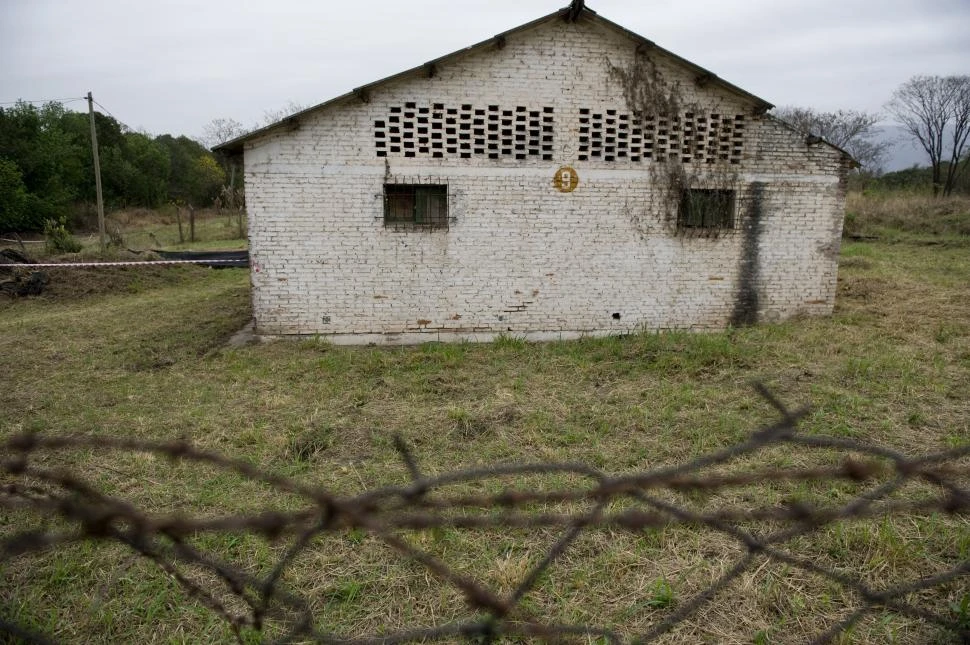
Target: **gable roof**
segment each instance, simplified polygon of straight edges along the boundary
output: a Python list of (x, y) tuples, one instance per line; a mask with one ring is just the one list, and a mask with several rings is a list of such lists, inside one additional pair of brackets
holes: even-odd
[(213, 150), (232, 155), (241, 153), (246, 142), (279, 128), (296, 126), (302, 116), (355, 97), (365, 100), (371, 90), (386, 84), (412, 76), (432, 74), (435, 68), (456, 58), (492, 47), (502, 47), (507, 37), (526, 31), (543, 24), (558, 19), (573, 22), (585, 18), (620, 33), (641, 46), (658, 52), (695, 73), (704, 83), (716, 85), (752, 103), (757, 112), (766, 112), (775, 106), (770, 103), (720, 78), (715, 74), (673, 53), (658, 46), (652, 41), (600, 16), (581, 1), (575, 0), (572, 5), (468, 47), (443, 56), (418, 66), (354, 89), (348, 93), (295, 113), (281, 120), (214, 147)]
[(805, 138), (806, 145), (810, 146), (823, 144), (833, 149), (841, 154), (851, 168), (861, 168), (862, 164), (850, 153), (845, 149), (830, 142), (822, 137), (812, 133), (804, 131), (797, 127), (793, 124), (770, 113), (767, 117), (780, 126), (796, 134)]

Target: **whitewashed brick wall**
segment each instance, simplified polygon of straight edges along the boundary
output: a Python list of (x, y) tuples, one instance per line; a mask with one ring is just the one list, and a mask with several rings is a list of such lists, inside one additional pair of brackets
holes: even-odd
[[(603, 25), (584, 18), (575, 24), (556, 19), (510, 36), (504, 46), (475, 51), (438, 66), (432, 78), (417, 75), (372, 89), (367, 103), (352, 98), (302, 117), (298, 129), (280, 128), (246, 144), (245, 157), (255, 319), (258, 333), (332, 336), (335, 342), (398, 342), (460, 338), (485, 339), (500, 333), (542, 338), (676, 328), (716, 330), (736, 320), (746, 258), (753, 250), (758, 260), (746, 293), (757, 296), (757, 320), (772, 321), (799, 315), (828, 315), (834, 304), (838, 251), (844, 208), (844, 160), (839, 152), (825, 145), (808, 146), (804, 138), (768, 117), (754, 115), (750, 101), (713, 84), (698, 88), (694, 73), (654, 54), (664, 78), (678, 86), (683, 98), (709, 112), (747, 115), (743, 159), (729, 169), (737, 174), (739, 202), (738, 228), (710, 237), (683, 235), (672, 227), (655, 178), (670, 168), (657, 161), (579, 161), (580, 109), (631, 111), (609, 65), (630, 66), (637, 44)], [(410, 102), (427, 107), (433, 105), (542, 109), (554, 107), (553, 160), (473, 157), (389, 154), (381, 159), (375, 147), (375, 122), (387, 119), (391, 108)], [(448, 184), (450, 223), (448, 230), (404, 230), (384, 227), (382, 190), (385, 183)], [(750, 187), (765, 184), (760, 235), (747, 234)], [(555, 171), (564, 164), (576, 168), (581, 181), (574, 193), (561, 193), (552, 186)], [(711, 167), (690, 161), (684, 169), (704, 177)]]

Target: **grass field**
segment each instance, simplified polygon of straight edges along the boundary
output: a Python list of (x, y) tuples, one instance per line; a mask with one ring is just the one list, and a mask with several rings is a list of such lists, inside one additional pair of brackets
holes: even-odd
[[(145, 210), (119, 211), (108, 216), (108, 229), (119, 233), (126, 247), (140, 250), (149, 249), (182, 250), (239, 249), (247, 247), (247, 240), (239, 235), (240, 225), (236, 215), (228, 212), (218, 213), (211, 209), (198, 209), (195, 215), (195, 241), (191, 241), (188, 211), (183, 208), (181, 212), (182, 225), (181, 236), (175, 207), (170, 206), (158, 212)], [(241, 228), (245, 231), (245, 218)]]
[[(530, 344), (509, 338), (491, 345), (433, 345), (398, 349), (338, 348), (312, 340), (229, 348), (225, 341), (250, 319), (247, 272), (185, 268), (149, 278), (113, 272), (110, 291), (92, 287), (80, 298), (55, 289), (52, 297), (0, 302), (0, 437), (23, 431), (168, 439), (185, 437), (202, 447), (247, 460), (263, 468), (347, 494), (409, 479), (390, 441), (397, 434), (408, 440), (427, 474), (507, 461), (575, 461), (620, 474), (675, 463), (742, 440), (749, 431), (776, 418), (772, 408), (754, 394), (750, 383), (761, 380), (790, 405), (812, 404), (803, 432), (856, 438), (919, 455), (970, 443), (970, 250), (952, 235), (938, 244), (861, 242), (844, 245), (836, 315), (712, 334), (651, 334), (564, 343)], [(228, 642), (231, 632), (158, 569), (116, 547), (84, 543), (0, 563), (0, 616), (72, 643)], [(645, 631), (731, 566), (742, 552), (737, 543), (706, 529), (672, 527), (635, 533), (608, 529), (583, 535), (526, 600), (528, 610), (570, 623), (597, 623), (631, 634)], [(285, 584), (310, 596), (323, 628), (354, 635), (439, 624), (466, 614), (460, 595), (364, 533), (353, 532), (324, 539), (288, 573)], [(826, 580), (766, 559), (661, 642), (754, 643), (805, 642), (847, 614), (859, 599)], [(795, 551), (877, 586), (927, 575), (970, 559), (970, 520), (928, 512), (845, 523), (786, 545)], [(141, 455), (80, 451), (46, 457), (45, 466), (71, 466), (108, 492), (160, 513), (218, 514), (292, 505), (293, 500), (221, 472)], [(415, 533), (409, 539), (465, 572), (507, 593), (556, 537), (554, 530), (465, 531), (442, 529)], [(840, 638), (843, 643), (947, 643), (938, 628), (884, 610), (873, 613)], [(750, 485), (697, 503), (734, 506), (806, 496), (837, 502), (854, 492), (851, 484)], [(197, 542), (255, 572), (267, 570), (284, 546), (242, 534), (198, 537)], [(922, 605), (970, 625), (967, 577), (915, 598)], [(760, 463), (787, 468), (835, 457), (774, 449), (731, 466), (742, 473)], [(27, 527), (53, 526), (16, 511), (0, 511), (0, 536)], [(87, 274), (86, 284), (100, 284), (98, 274)]]
[(970, 198), (962, 195), (955, 195), (943, 198), (936, 198), (924, 193), (909, 193), (896, 191), (870, 194), (850, 193), (847, 201), (845, 230), (848, 235), (859, 235), (889, 241), (899, 241), (970, 246)]
[[(240, 225), (245, 232), (245, 216), (240, 223), (237, 213), (226, 211), (218, 212), (213, 209), (198, 209), (195, 213), (195, 238), (192, 240), (188, 209), (179, 210), (172, 204), (157, 210), (140, 208), (114, 211), (106, 214), (105, 225), (108, 248), (106, 256), (102, 258), (96, 216), (86, 216), (84, 230), (72, 231), (83, 247), (80, 253), (64, 255), (62, 261), (71, 261), (78, 257), (90, 260), (138, 259), (127, 251), (170, 250), (235, 250), (248, 248), (248, 241), (240, 232)], [(41, 234), (28, 234), (22, 249), (35, 257), (56, 257), (56, 252), (45, 248)], [(0, 247), (21, 248), (15, 240), (8, 237), (6, 242), (0, 240)], [(181, 232), (179, 224), (179, 212), (181, 216)]]

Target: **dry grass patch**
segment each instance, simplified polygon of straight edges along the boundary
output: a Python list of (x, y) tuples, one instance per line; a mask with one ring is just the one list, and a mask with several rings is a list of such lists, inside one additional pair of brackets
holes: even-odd
[(937, 198), (924, 194), (914, 194), (898, 191), (872, 194), (850, 193), (847, 199), (846, 235), (873, 235), (888, 239), (910, 239), (917, 238), (936, 243), (965, 244), (970, 233), (970, 197), (959, 195)]
[(159, 249), (180, 250), (233, 249), (246, 248), (247, 242), (240, 234), (240, 230), (245, 231), (245, 218), (241, 227), (236, 215), (226, 211), (218, 212), (213, 209), (196, 209), (195, 214), (195, 242), (190, 241), (190, 229), (188, 209), (181, 210), (182, 233), (180, 238), (177, 213), (175, 206), (167, 206), (157, 211), (145, 209), (119, 210), (108, 215), (108, 228), (123, 245), (135, 249)]
[[(776, 419), (776, 411), (753, 394), (749, 383), (760, 379), (789, 404), (812, 403), (802, 432), (874, 442), (915, 455), (965, 445), (970, 434), (970, 300), (970, 258), (960, 246), (857, 243), (845, 245), (836, 316), (713, 334), (655, 334), (539, 345), (507, 339), (492, 345), (430, 345), (412, 348), (339, 348), (314, 340), (230, 349), (224, 342), (249, 319), (247, 274), (238, 270), (177, 272), (153, 287), (70, 299), (33, 299), (7, 302), (0, 311), (0, 437), (23, 431), (168, 440), (185, 437), (201, 448), (237, 457), (273, 472), (345, 495), (410, 481), (391, 439), (402, 435), (427, 476), (495, 463), (542, 461), (582, 462), (618, 475), (671, 465), (742, 441), (753, 428)], [(228, 642), (229, 630), (157, 568), (114, 547), (85, 543), (0, 563), (0, 616), (67, 642)], [(522, 612), (567, 623), (595, 623), (628, 635), (649, 633), (746, 557), (738, 541), (708, 528), (672, 525), (637, 531), (608, 528), (584, 533), (523, 599)], [(355, 636), (443, 624), (471, 614), (459, 593), (364, 530), (319, 537), (286, 572), (283, 585), (309, 599), (320, 629)], [(743, 573), (659, 642), (775, 643), (810, 640), (864, 605), (857, 594), (824, 577), (759, 554)], [(970, 527), (966, 518), (928, 511), (849, 522), (784, 541), (777, 546), (880, 588), (951, 567), (970, 558)], [(73, 468), (106, 491), (162, 515), (179, 512), (210, 517), (267, 508), (295, 510), (301, 501), (217, 470), (135, 453), (53, 452), (40, 464)], [(464, 530), (440, 528), (400, 533), (403, 538), (467, 575), (509, 594), (561, 534), (553, 529)], [(824, 481), (741, 485), (713, 493), (657, 491), (657, 497), (700, 513), (726, 508), (753, 510), (795, 499), (838, 505), (864, 490), (864, 483)], [(286, 548), (285, 542), (233, 532), (195, 536), (191, 542), (254, 574), (266, 574)], [(838, 638), (843, 642), (947, 642), (937, 627), (890, 610), (876, 610)], [(772, 447), (709, 472), (727, 474), (839, 464), (845, 452), (787, 448)], [(579, 477), (553, 474), (450, 487), (449, 495), (576, 487)], [(961, 620), (966, 578), (913, 595), (922, 607)], [(58, 528), (21, 512), (2, 510), (0, 535), (27, 527)], [(579, 502), (530, 506), (532, 512), (568, 512), (590, 507)], [(919, 499), (938, 490), (912, 486), (897, 492), (894, 499)], [(761, 535), (780, 529), (782, 522), (736, 523)], [(621, 512), (633, 504), (619, 501), (607, 510)], [(279, 625), (269, 625), (267, 635), (282, 636)]]

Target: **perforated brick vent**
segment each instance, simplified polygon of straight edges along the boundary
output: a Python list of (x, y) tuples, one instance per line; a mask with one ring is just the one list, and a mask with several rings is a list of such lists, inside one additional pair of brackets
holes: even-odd
[(486, 156), (490, 159), (512, 158), (522, 160), (532, 157), (540, 157), (546, 161), (552, 161), (555, 129), (554, 108), (530, 109), (522, 105), (508, 110), (494, 104), (483, 108), (466, 104), (458, 107), (447, 107), (440, 103), (419, 107), (414, 103), (406, 103), (402, 106), (391, 106), (387, 119), (375, 121), (374, 133), (377, 156), (401, 155), (405, 157), (458, 158), (467, 159)]
[(723, 160), (738, 165), (743, 157), (745, 115), (698, 114), (688, 113), (670, 118), (665, 116), (649, 115), (642, 117), (620, 113), (612, 108), (599, 112), (584, 108), (580, 110), (579, 161), (599, 160), (608, 162), (621, 161), (640, 162), (646, 160), (673, 160), (685, 163), (713, 163)]

